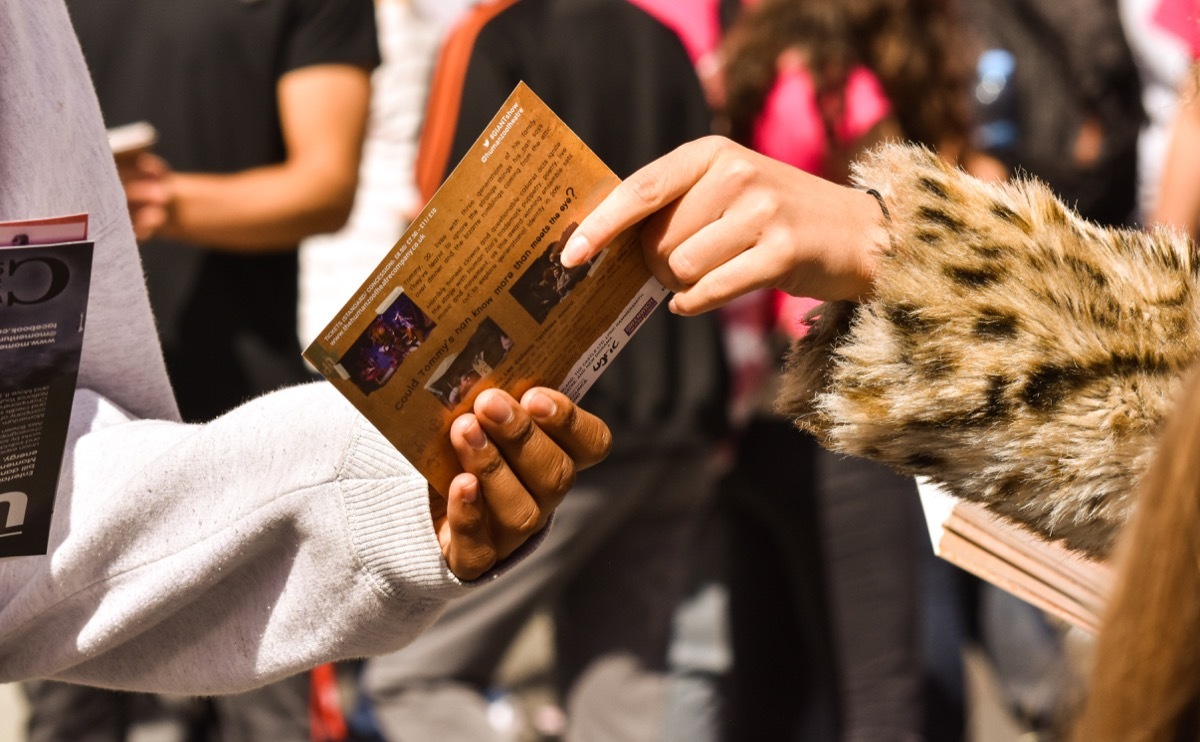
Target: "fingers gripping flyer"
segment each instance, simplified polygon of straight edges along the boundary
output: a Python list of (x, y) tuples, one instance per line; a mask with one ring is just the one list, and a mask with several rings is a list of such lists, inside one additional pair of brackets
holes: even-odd
[(628, 230), (589, 263), (568, 270), (558, 258), (575, 227), (620, 181), (582, 141), (522, 83), (387, 256), (304, 354), (442, 494), (460, 468), (447, 433), (455, 417), (470, 410), (477, 394), (495, 386), (518, 397), (532, 386), (553, 386), (577, 402), (668, 293), (645, 266), (636, 231)]

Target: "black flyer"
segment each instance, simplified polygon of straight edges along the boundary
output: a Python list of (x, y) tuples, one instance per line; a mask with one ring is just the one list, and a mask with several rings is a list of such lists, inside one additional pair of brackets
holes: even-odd
[(86, 215), (80, 216), (0, 224), (0, 365), (5, 370), (0, 376), (0, 557), (45, 554), (82, 348), (91, 268), (92, 244), (86, 241)]

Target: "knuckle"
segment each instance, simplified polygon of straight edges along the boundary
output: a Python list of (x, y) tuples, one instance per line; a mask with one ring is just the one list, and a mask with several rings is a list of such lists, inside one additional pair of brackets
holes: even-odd
[(489, 447), (493, 453), (477, 463), (475, 474), (481, 479), (488, 480), (493, 479), (502, 473), (506, 466), (505, 461), (499, 456), (494, 453), (494, 447)]
[(452, 566), (452, 570), (456, 576), (465, 581), (471, 581), (479, 578), (494, 566), (499, 559), (496, 550), (489, 545), (477, 545), (467, 553), (456, 559), (456, 563)]
[(531, 505), (527, 517), (514, 525), (511, 530), (523, 542), (541, 530), (545, 522), (545, 515), (540, 507), (536, 503)]
[(732, 150), (736, 149), (734, 142), (728, 138), (720, 135), (711, 134), (696, 140), (696, 145), (703, 148), (708, 153), (710, 157), (715, 157)]
[(562, 461), (552, 470), (548, 478), (548, 494), (556, 501), (560, 500), (573, 488), (576, 478), (576, 468), (569, 458), (563, 457)]
[(643, 205), (651, 205), (657, 203), (664, 189), (663, 181), (655, 172), (640, 170), (628, 178), (625, 182), (632, 197)]
[(676, 270), (672, 263), (673, 256), (678, 251), (659, 243), (646, 253), (647, 266), (656, 279), (667, 288), (673, 291), (679, 291), (683, 286), (676, 274)]
[(757, 225), (767, 225), (772, 223), (779, 210), (779, 205), (776, 199), (769, 197), (759, 197), (759, 198), (748, 199), (746, 209), (751, 223)]
[(718, 274), (714, 274), (700, 292), (693, 296), (693, 300), (699, 305), (709, 301), (718, 301), (731, 296), (733, 289), (731, 283), (725, 276)]
[(513, 422), (509, 423), (509, 428), (506, 432), (506, 436), (514, 443), (525, 445), (536, 435), (538, 429), (537, 425), (529, 415), (515, 415)]
[(480, 574), (490, 570), (499, 561), (499, 556), (496, 549), (489, 544), (480, 544), (474, 551), (473, 560)]
[(596, 209), (588, 218), (591, 223), (589, 237), (596, 233), (605, 234), (612, 234), (615, 230), (615, 221), (609, 214), (601, 209)]
[(729, 157), (724, 163), (722, 169), (722, 178), (734, 189), (739, 190), (747, 188), (754, 183), (757, 176), (757, 170), (752, 162), (740, 157)]
[(482, 530), (484, 519), (482, 512), (476, 508), (461, 508), (456, 514), (454, 521), (454, 526), (457, 531), (474, 533)]

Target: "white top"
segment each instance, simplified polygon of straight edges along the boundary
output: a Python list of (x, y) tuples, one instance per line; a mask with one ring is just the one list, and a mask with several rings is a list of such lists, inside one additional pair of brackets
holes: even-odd
[(372, 97), (354, 204), (346, 225), (336, 233), (316, 235), (302, 241), (299, 253), (299, 297), (297, 329), (302, 348), (318, 336), (396, 243), (404, 229), (423, 206), (414, 178), (417, 146), (432, 69), (443, 30), (439, 22), (400, 0), (376, 0), (376, 16), (382, 62), (372, 73)]
[(1171, 126), (1178, 104), (1178, 89), (1191, 67), (1190, 54), (1184, 41), (1156, 25), (1152, 19), (1160, 0), (1119, 0), (1119, 7), (1123, 27), (1138, 69), (1142, 91), (1142, 102), (1146, 118), (1138, 143), (1138, 220), (1145, 223), (1156, 203), (1167, 148), (1170, 140)]
[(95, 248), (88, 325), (48, 556), (0, 560), (0, 682), (41, 676), (119, 688), (202, 694), (242, 690), (331, 659), (387, 652), (404, 644), (435, 616), (445, 600), (467, 590), (446, 567), (432, 529), (425, 481), (331, 387), (321, 382), (261, 397), (204, 426), (180, 424), (159, 349), (122, 192), (81, 54), (61, 0), (0, 2), (0, 221), (88, 211)]

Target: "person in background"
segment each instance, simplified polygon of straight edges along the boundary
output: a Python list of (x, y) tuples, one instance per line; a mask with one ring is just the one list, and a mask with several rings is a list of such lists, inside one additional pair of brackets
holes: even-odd
[(1170, 121), (1163, 166), (1155, 199), (1150, 214), (1150, 223), (1174, 226), (1185, 231), (1195, 239), (1200, 233), (1200, 180), (1196, 176), (1196, 166), (1200, 161), (1200, 105), (1197, 101), (1200, 85), (1195, 60), (1200, 59), (1200, 25), (1195, 16), (1195, 5), (1181, 0), (1162, 0), (1156, 5), (1152, 18), (1154, 25), (1177, 46), (1182, 45), (1191, 64), (1190, 71), (1182, 74), (1179, 83), (1178, 104)]
[[(339, 228), (353, 205), (369, 97), (369, 73), (380, 62), (371, 0), (286, 0), (268, 3), (213, 3), (200, 0), (70, 0), (68, 4), (108, 127), (146, 120), (159, 132), (154, 150), (120, 169), (169, 375), (184, 422), (207, 422), (260, 393), (309, 380), (296, 336), (297, 244), (306, 236)], [(221, 723), (226, 739), (308, 740), (308, 677), (301, 674), (244, 698), (225, 697), (206, 703), (190, 723), (200, 729)], [(32, 695), (34, 728), (45, 725), (50, 739), (63, 716), (40, 706), (54, 694), (97, 696), (98, 691), (77, 691), (45, 684)], [(128, 698), (96, 699), (119, 709)]]
[[(337, 231), (309, 236), (300, 241), (296, 327), (301, 347), (307, 347), (332, 320), (345, 301), (372, 272), (424, 204), (416, 188), (414, 174), (417, 145), (432, 66), (446, 28), (474, 0), (374, 0), (381, 63), (371, 74), (371, 98), (353, 207), (345, 225)], [(334, 726), (345, 723), (352, 734), (370, 735), (372, 721), (359, 696), (349, 703), (333, 684), (323, 697), (316, 686), (311, 699), (328, 698), (332, 700), (328, 713)], [(355, 662), (352, 667), (341, 667), (341, 675), (356, 676), (363, 663)], [(326, 676), (319, 673), (311, 677), (317, 687)], [(336, 682), (334, 672), (327, 675)]]
[[(1138, 140), (1137, 224), (1150, 224), (1158, 195), (1170, 134), (1171, 122), (1177, 110), (1181, 83), (1185, 80), (1192, 56), (1184, 39), (1161, 19), (1162, 0), (1119, 0), (1121, 23), (1138, 70), (1144, 111), (1146, 118)], [(1190, 19), (1191, 26), (1196, 26), (1195, 19)]]
[(353, 206), (346, 224), (335, 232), (309, 236), (301, 241), (299, 256), (299, 299), (297, 325), (301, 346), (307, 346), (332, 319), (344, 301), (372, 271), (425, 203), (414, 182), (417, 145), (433, 65), (446, 27), (474, 1), (375, 0), (381, 63), (371, 75), (371, 102)]
[(997, 94), (976, 99), (976, 116), (983, 121), (1004, 119), (1006, 136), (980, 139), (979, 148), (1003, 162), (1010, 172), (1022, 172), (1037, 177), (1089, 219), (1105, 225), (1130, 225), (1136, 210), (1139, 135), (1144, 119), (1138, 70), (1124, 32), (1115, 0), (1019, 0), (997, 4), (984, 0), (960, 0), (980, 61), (988, 51), (1007, 55), (1012, 65), (1006, 77), (983, 81), (999, 87)]
[[(738, 536), (733, 554), (754, 554), (732, 578), (736, 662), (731, 700), (731, 738), (914, 739), (922, 737), (922, 668), (918, 628), (921, 615), (921, 539), (915, 484), (875, 464), (831, 455), (771, 411), (775, 385), (768, 374), (765, 389), (747, 392), (760, 403), (750, 417), (728, 501)], [(907, 137), (936, 147), (952, 160), (965, 162), (972, 151), (968, 143), (967, 75), (958, 19), (944, 3), (842, 2), (764, 0), (746, 9), (728, 34), (724, 48), (724, 127), (731, 137), (775, 159), (840, 183), (848, 181), (850, 164), (879, 141)], [(803, 333), (803, 316), (818, 302), (762, 291), (725, 308), (732, 331), (766, 333), (777, 365), (788, 342)], [(795, 647), (800, 655), (780, 664), (780, 646)], [(763, 589), (772, 583), (792, 586), (789, 592)], [(764, 572), (763, 563), (780, 571)]]
[[(533, 390), (520, 403), (497, 390), (456, 421), (449, 437), (464, 469), (444, 495), (434, 491), (381, 435), (327, 384), (308, 384), (263, 395), (207, 424), (180, 423), (157, 340), (134, 237), (91, 81), (63, 2), (0, 5), (0, 89), (6, 104), (0, 107), (0, 175), (10, 186), (0, 191), (0, 221), (86, 212), (95, 253), (79, 372), (47, 554), (0, 561), (0, 682), (43, 677), (128, 690), (210, 694), (241, 691), (335, 658), (385, 652), (412, 638), (450, 599), (498, 576), (536, 547), (573, 471), (603, 458), (611, 439), (604, 425), (552, 390)], [(89, 725), (82, 708), (63, 710), (80, 725), (71, 739), (89, 738), (104, 730)]]
[(304, 237), (341, 228), (352, 210), (370, 94), (370, 71), (380, 62), (371, 0), (221, 4), (185, 0), (168, 5), (144, 0), (68, 1), (108, 127), (146, 120), (159, 131), (154, 154), (144, 154), (122, 174), (170, 373), (185, 421), (209, 420), (254, 394), (309, 378), (298, 353), (295, 328), (297, 244)]
[(1182, 86), (1179, 105), (1171, 124), (1170, 137), (1156, 203), (1150, 218), (1151, 223), (1172, 226), (1184, 231), (1196, 239), (1200, 234), (1200, 180), (1196, 176), (1196, 165), (1200, 164), (1200, 103), (1197, 98), (1200, 88), (1197, 84), (1196, 74), (1192, 73)]
[[(980, 125), (976, 130), (978, 146), (1004, 163), (1010, 172), (1038, 178), (1088, 220), (1111, 227), (1135, 224), (1138, 211), (1139, 140), (1145, 120), (1138, 69), (1126, 36), (1117, 2), (1110, 0), (1021, 0), (1000, 4), (976, 0), (962, 0), (979, 62), (975, 104)], [(979, 644), (994, 671), (1009, 710), (1028, 730), (1044, 732), (1058, 722), (1074, 693), (1073, 675), (1064, 627), (1032, 606), (987, 583), (981, 583), (972, 602)]]
[[(654, 313), (586, 396), (588, 407), (612, 424), (617, 444), (606, 465), (579, 479), (567, 509), (558, 511), (546, 553), (513, 575), (515, 581), (446, 612), (418, 646), (367, 662), (363, 684), (386, 739), (486, 740), (498, 737), (486, 718), (486, 700), (497, 665), (517, 633), (536, 610), (550, 608), (555, 622), (555, 679), (566, 715), (567, 739), (644, 740), (662, 736), (668, 687), (667, 652), (673, 613), (682, 599), (693, 558), (696, 526), (713, 501), (717, 467), (713, 449), (725, 431), (724, 367), (719, 335), (711, 317), (697, 323), (660, 312)], [(447, 38), (433, 79), (418, 161), (418, 185), (427, 197), (481, 132), (518, 81), (523, 80), (620, 176), (708, 130), (711, 116), (680, 38), (627, 0), (506, 0), (476, 6)]]
[[(694, 551), (686, 595), (675, 612), (667, 654), (669, 679), (662, 742), (713, 742), (723, 738), (724, 719), (728, 718), (728, 680), (733, 663), (729, 621), (728, 566), (733, 555), (728, 552), (728, 520), (718, 501), (704, 519), (697, 542), (704, 546)], [(715, 116), (721, 102), (720, 45), (727, 20), (728, 0), (629, 0), (679, 35), (701, 85), (710, 112)], [(723, 347), (729, 371), (734, 372), (738, 348), (725, 337), (725, 316), (719, 316)], [(731, 380), (726, 404), (732, 420), (737, 411)]]

